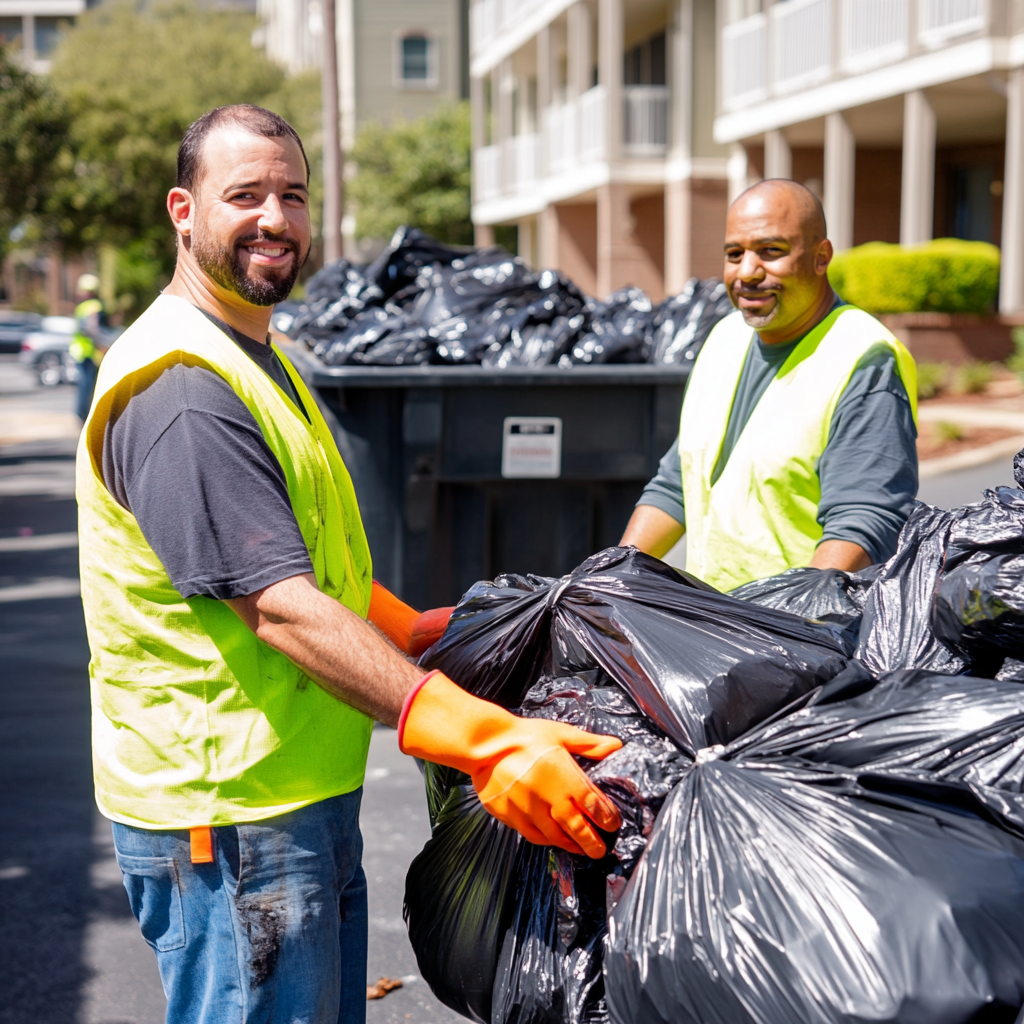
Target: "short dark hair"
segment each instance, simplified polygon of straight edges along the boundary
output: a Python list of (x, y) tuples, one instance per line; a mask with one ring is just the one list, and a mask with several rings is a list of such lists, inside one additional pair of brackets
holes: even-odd
[(192, 123), (186, 131), (178, 150), (176, 186), (185, 189), (194, 195), (202, 174), (202, 151), (207, 136), (217, 128), (227, 125), (237, 126), (254, 135), (269, 138), (291, 138), (296, 142), (302, 154), (306, 169), (306, 179), (308, 184), (310, 172), (309, 163), (300, 138), (290, 124), (274, 112), (252, 104), (234, 104), (213, 109)]

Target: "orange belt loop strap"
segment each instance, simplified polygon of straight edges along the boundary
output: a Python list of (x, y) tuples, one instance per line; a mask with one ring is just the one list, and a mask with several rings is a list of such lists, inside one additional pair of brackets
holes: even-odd
[(189, 830), (190, 840), (191, 863), (195, 864), (206, 863), (212, 863), (214, 859), (212, 847), (212, 832), (210, 827), (197, 827)]

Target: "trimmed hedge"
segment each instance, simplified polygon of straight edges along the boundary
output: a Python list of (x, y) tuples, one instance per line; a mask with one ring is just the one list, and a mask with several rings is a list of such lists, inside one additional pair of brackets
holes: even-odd
[(868, 243), (836, 254), (829, 268), (829, 278), (836, 292), (845, 300), (869, 312), (879, 314), (913, 312), (980, 313), (990, 312), (996, 298), (999, 279), (1000, 251), (989, 243), (946, 238), (911, 247), (879, 242)]

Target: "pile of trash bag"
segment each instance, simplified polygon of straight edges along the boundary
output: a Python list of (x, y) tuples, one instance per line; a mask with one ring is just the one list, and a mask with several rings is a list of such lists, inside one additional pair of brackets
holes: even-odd
[(507, 575), (467, 591), (441, 641), (423, 656), (424, 668), (439, 668), (471, 692), (530, 717), (545, 717), (622, 738), (624, 747), (601, 762), (580, 761), (587, 774), (620, 808), (623, 824), (600, 861), (530, 844), (483, 810), (467, 777), (442, 766), (424, 766), (433, 835), (407, 873), (405, 916), (421, 973), (440, 1000), (471, 1019), (492, 1024), (781, 1024), (958, 1024), (1017, 1021), (1024, 999), (1024, 665), (1014, 659), (1024, 647), (1024, 470), (1018, 458), (1018, 488), (997, 488), (976, 504), (949, 511), (918, 505), (890, 562), (858, 573), (799, 569), (722, 594), (634, 549), (608, 549), (561, 579)]
[(855, 656), (876, 675), (902, 668), (1024, 681), (1024, 515), (1024, 451), (1014, 458), (1015, 488), (1001, 487), (985, 491), (980, 502), (945, 511), (918, 502), (901, 532), (896, 553), (888, 562), (851, 575), (838, 570), (794, 569), (773, 578), (752, 582), (732, 591), (732, 595), (770, 608), (784, 608), (807, 617), (844, 625), (857, 640)]
[(733, 309), (721, 281), (692, 279), (682, 293), (657, 306), (638, 288), (623, 289), (602, 303), (585, 296), (572, 281), (554, 270), (531, 271), (522, 260), (497, 247), (474, 249), (444, 245), (417, 229), (402, 227), (374, 263), (360, 267), (343, 259), (326, 266), (306, 283), (306, 301), (288, 317), (288, 334), (307, 345), (327, 365), (477, 364), (497, 368), (604, 363), (651, 363), (688, 365), (716, 322)]

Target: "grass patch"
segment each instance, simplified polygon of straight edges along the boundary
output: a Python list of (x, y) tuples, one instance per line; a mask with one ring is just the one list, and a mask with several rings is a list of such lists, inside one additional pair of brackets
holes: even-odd
[(954, 442), (963, 440), (966, 435), (964, 428), (958, 423), (943, 420), (936, 423), (934, 429), (935, 435), (937, 439), (943, 442)]

